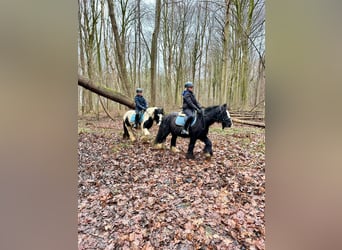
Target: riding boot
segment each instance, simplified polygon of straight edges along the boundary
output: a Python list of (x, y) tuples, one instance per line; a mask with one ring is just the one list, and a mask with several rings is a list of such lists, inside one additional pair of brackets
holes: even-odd
[(133, 127), (133, 128), (137, 129), (139, 124), (140, 116), (139, 112), (138, 114), (137, 112), (135, 118), (135, 123)]
[(189, 135), (188, 129), (190, 125), (190, 124), (192, 121), (193, 120), (192, 117), (189, 117), (186, 121), (183, 128), (181, 132), (181, 134), (188, 135)]

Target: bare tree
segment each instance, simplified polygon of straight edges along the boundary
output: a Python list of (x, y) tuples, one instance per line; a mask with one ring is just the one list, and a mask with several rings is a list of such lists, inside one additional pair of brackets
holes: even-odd
[(108, 4), (109, 14), (112, 26), (112, 28), (114, 36), (116, 48), (116, 57), (118, 61), (119, 76), (123, 86), (124, 86), (124, 91), (127, 95), (131, 95), (133, 93), (130, 87), (128, 80), (128, 75), (126, 67), (125, 54), (125, 41), (124, 39), (120, 39), (117, 23), (114, 11), (114, 5), (112, 0), (107, 0)]
[[(179, 107), (181, 100), (181, 94), (184, 82), (188, 80), (196, 83), (196, 95), (204, 106), (227, 102), (231, 108), (238, 110), (262, 109), (264, 99), (265, 81), (265, 0), (239, 0), (195, 1), (157, 0), (154, 5), (147, 1), (135, 0), (78, 0), (79, 6), (79, 72), (94, 82), (115, 90), (133, 99), (133, 89), (139, 85), (146, 90), (145, 94), (152, 105), (166, 105), (169, 109)], [(80, 87), (79, 96), (80, 106), (83, 113), (95, 111), (99, 114), (99, 97)], [(120, 108), (119, 104), (107, 101), (107, 107)]]
[(223, 32), (222, 37), (223, 41), (222, 66), (222, 71), (221, 69), (222, 75), (221, 82), (222, 90), (222, 94), (221, 96), (220, 101), (221, 103), (224, 99), (225, 101), (226, 93), (226, 87), (227, 87), (229, 83), (228, 82), (228, 45), (230, 41), (229, 40), (229, 32), (230, 34), (229, 28), (230, 22), (229, 24), (230, 16), (230, 7), (231, 1), (227, 0), (225, 8), (226, 8), (225, 12), (225, 16)]
[[(78, 11), (79, 31), (79, 38), (78, 42), (79, 46), (79, 55), (80, 69), (80, 73), (83, 75), (87, 74), (86, 73), (85, 61), (84, 54), (84, 42), (83, 33), (84, 27), (82, 23), (82, 4), (80, 0), (78, 2)], [(86, 103), (85, 97), (86, 91), (84, 88), (80, 88), (80, 94), (79, 96), (80, 100), (82, 116), (85, 112), (85, 101)]]
[(156, 0), (155, 17), (155, 25), (152, 37), (151, 52), (151, 101), (150, 99), (151, 105), (155, 105), (156, 101), (156, 74), (157, 56), (158, 42), (158, 38), (160, 27), (161, 4), (161, 0)]

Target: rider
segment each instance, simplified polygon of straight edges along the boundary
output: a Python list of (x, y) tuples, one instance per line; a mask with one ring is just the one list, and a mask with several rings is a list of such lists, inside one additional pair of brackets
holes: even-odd
[(194, 86), (192, 82), (186, 82), (184, 86), (186, 88), (185, 89), (182, 94), (183, 96), (183, 104), (182, 108), (187, 117), (185, 124), (181, 132), (183, 134), (189, 135), (188, 129), (194, 118), (194, 111), (197, 111), (198, 115), (202, 113), (201, 106), (196, 99), (193, 93), (193, 88)]
[(133, 127), (133, 128), (137, 128), (139, 124), (140, 116), (141, 115), (143, 115), (143, 113), (148, 107), (148, 105), (144, 97), (143, 96), (143, 90), (142, 88), (138, 88), (137, 87), (136, 92), (137, 93), (134, 99), (135, 103), (135, 110), (136, 114), (135, 119), (135, 123)]

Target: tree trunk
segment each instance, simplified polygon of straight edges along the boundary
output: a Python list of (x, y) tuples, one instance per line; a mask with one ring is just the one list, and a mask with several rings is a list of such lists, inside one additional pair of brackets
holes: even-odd
[(108, 1), (109, 14), (111, 22), (115, 40), (117, 57), (118, 61), (119, 76), (123, 86), (124, 86), (125, 94), (130, 95), (133, 93), (130, 88), (128, 82), (128, 78), (125, 60), (125, 51), (122, 51), (122, 48), (124, 48), (120, 39), (120, 35), (119, 34), (116, 20), (114, 12), (114, 6), (112, 0), (108, 0), (107, 3)]
[(184, 76), (183, 71), (184, 73), (183, 66), (183, 61), (185, 45), (186, 27), (186, 19), (185, 21), (186, 15), (186, 11), (185, 9), (182, 18), (181, 35), (181, 39), (178, 49), (179, 47), (179, 51), (180, 51), (178, 55), (179, 60), (176, 69), (177, 74), (176, 79), (175, 98), (175, 103), (176, 105), (180, 102), (177, 101), (180, 99), (180, 92), (182, 84), (184, 84), (180, 82), (183, 81)]
[[(83, 42), (84, 44), (84, 39), (82, 34), (83, 26), (82, 21), (81, 4), (80, 0), (78, 1), (79, 7), (78, 13), (79, 23), (79, 46), (80, 50), (79, 55), (80, 68), (81, 72), (80, 73), (85, 75), (86, 73), (85, 66), (84, 49)], [(86, 102), (85, 98), (86, 90), (85, 91), (82, 87), (80, 91), (80, 94), (81, 110), (83, 116), (85, 112), (85, 102)]]
[(78, 85), (79, 85), (90, 91), (100, 95), (114, 101), (126, 106), (132, 109), (135, 109), (135, 103), (128, 97), (120, 93), (101, 85), (96, 85), (90, 80), (79, 75), (78, 78)]
[(151, 51), (151, 97), (150, 102), (152, 106), (154, 106), (156, 102), (156, 74), (157, 58), (158, 38), (159, 31), (160, 27), (160, 22), (161, 4), (161, 0), (157, 0), (156, 2), (155, 17), (155, 24), (154, 31), (152, 36)]
[(222, 65), (222, 69), (221, 74), (222, 72), (221, 81), (222, 91), (220, 97), (220, 103), (225, 102), (227, 102), (226, 91), (228, 83), (228, 53), (229, 33), (229, 28), (230, 8), (230, 0), (228, 0), (226, 3), (225, 23), (223, 31), (223, 37), (222, 35), (223, 41), (223, 48)]
[(140, 35), (139, 27), (140, 23), (139, 21), (140, 19), (140, 0), (138, 0), (136, 3), (137, 7), (137, 11), (135, 13), (135, 25), (134, 30), (135, 28), (134, 41), (134, 46), (133, 67), (133, 74), (132, 81), (134, 85), (134, 87), (137, 87), (137, 73), (138, 69), (141, 70), (138, 67), (138, 53), (140, 53), (141, 52), (137, 50), (141, 48), (139, 48), (138, 43)]

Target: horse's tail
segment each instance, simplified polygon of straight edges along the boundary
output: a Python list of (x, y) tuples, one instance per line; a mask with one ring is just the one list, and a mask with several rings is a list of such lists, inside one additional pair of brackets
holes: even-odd
[(157, 135), (154, 141), (154, 144), (159, 144), (164, 142), (171, 131), (170, 128), (171, 120), (171, 116), (169, 115), (163, 118), (161, 123), (159, 127)]
[(129, 138), (129, 135), (128, 130), (125, 123), (125, 119), (123, 122), (123, 127), (124, 131), (123, 138), (125, 139)]

